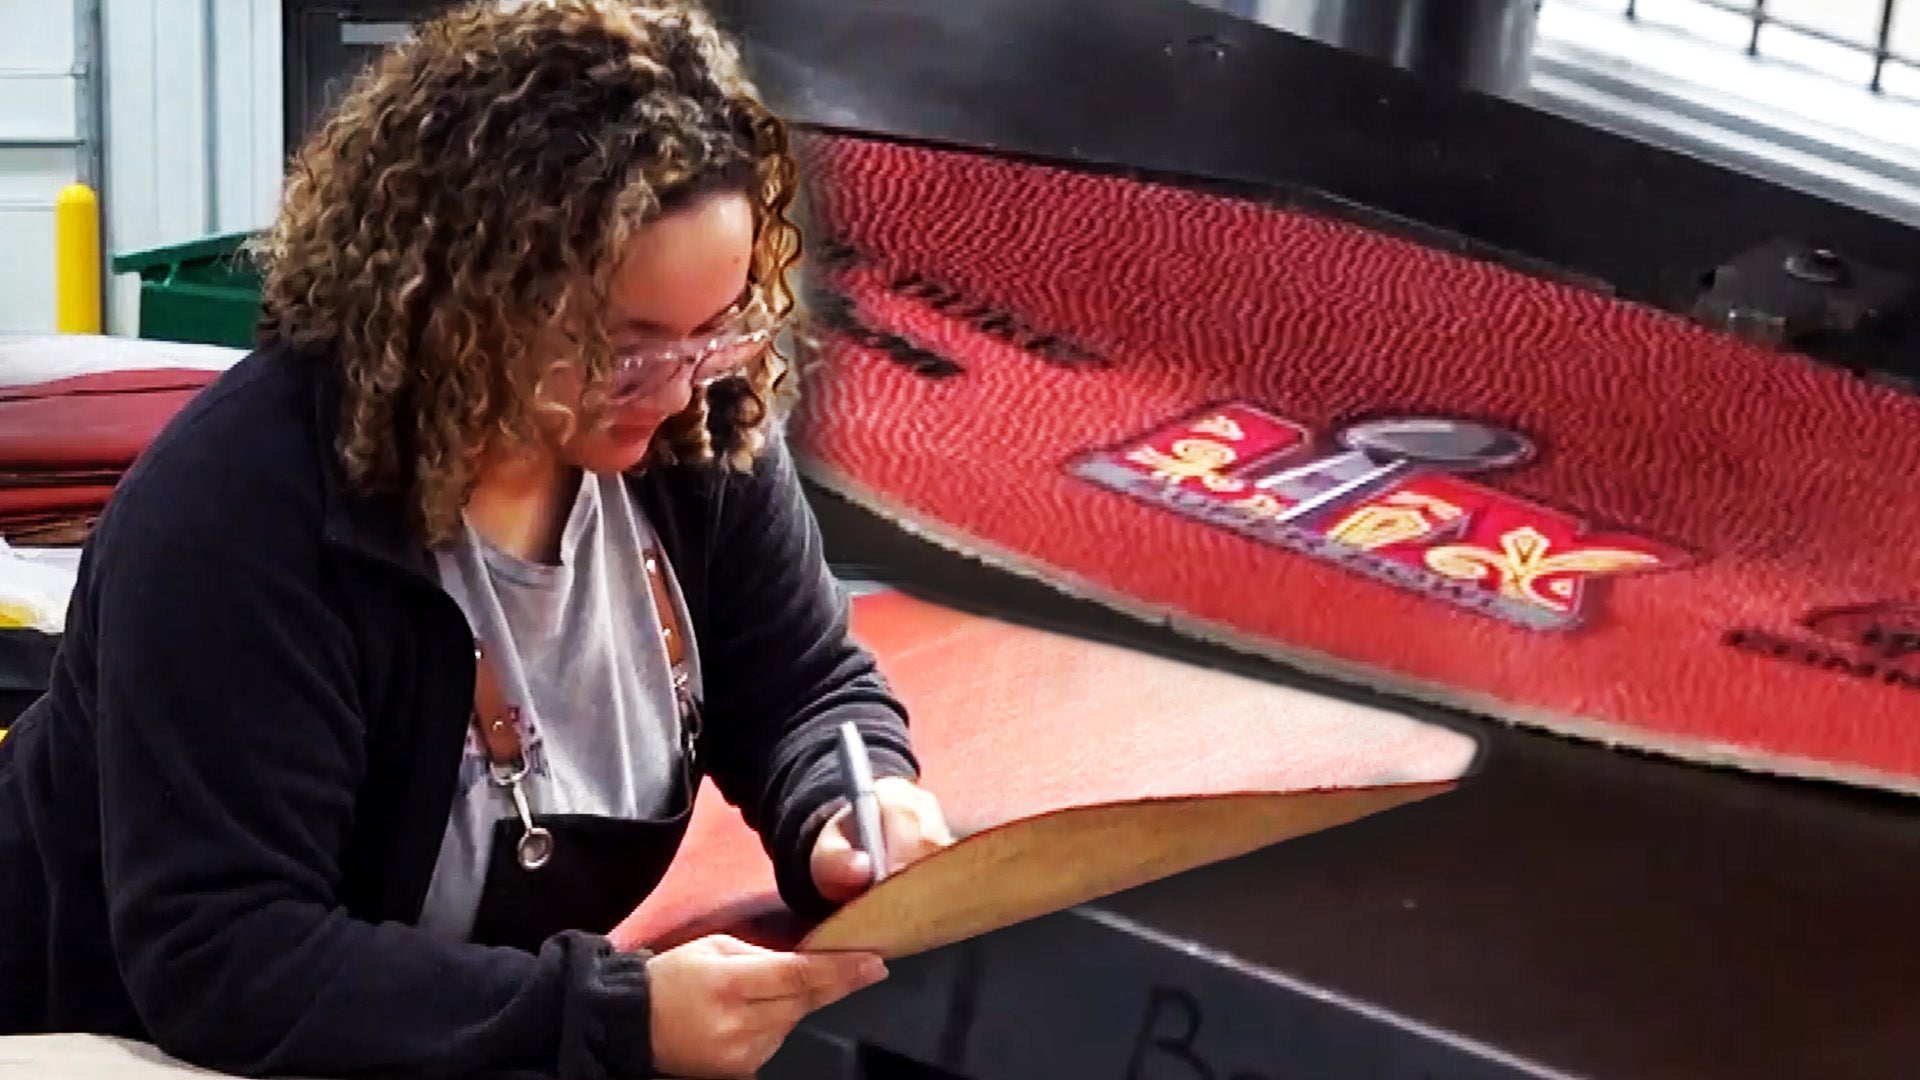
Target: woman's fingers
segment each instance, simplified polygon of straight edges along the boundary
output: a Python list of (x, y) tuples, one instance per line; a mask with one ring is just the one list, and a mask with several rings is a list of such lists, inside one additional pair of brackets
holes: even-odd
[(811, 869), (815, 884), (823, 896), (838, 903), (856, 895), (870, 885), (872, 878), (872, 859), (855, 846), (848, 835), (851, 828), (850, 817), (844, 812), (828, 823), (816, 844), (811, 861)]
[(664, 1071), (685, 1076), (751, 1076), (770, 1057), (804, 1016), (884, 978), (887, 971), (878, 957), (865, 954), (793, 954), (764, 949), (730, 938), (714, 935), (656, 955), (647, 963), (652, 984), (650, 1028), (657, 1060)]
[(876, 784), (876, 793), (882, 804), (882, 816), (890, 873), (951, 843), (953, 838), (937, 800), (928, 790), (904, 780), (888, 780)]
[(734, 971), (733, 989), (746, 1001), (755, 1002), (794, 998), (813, 1000), (822, 995), (833, 995), (879, 981), (886, 974), (883, 962), (875, 955), (854, 953), (783, 953), (770, 951), (758, 956), (740, 956), (733, 959)]
[[(913, 782), (902, 778), (886, 778), (875, 783), (874, 794), (879, 804), (886, 873), (892, 873), (954, 842), (937, 798)], [(833, 902), (846, 902), (872, 885), (872, 857), (859, 847), (852, 812), (844, 808), (832, 817), (816, 841), (809, 863), (814, 881), (823, 896)]]

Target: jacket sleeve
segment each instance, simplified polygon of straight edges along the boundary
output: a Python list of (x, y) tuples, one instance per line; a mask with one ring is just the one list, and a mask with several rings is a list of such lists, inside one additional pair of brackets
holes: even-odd
[(828, 569), (819, 529), (784, 441), (776, 435), (751, 472), (734, 475), (722, 486), (709, 569), (709, 610), (701, 650), (708, 730), (702, 746), (716, 787), (762, 837), (783, 901), (805, 917), (821, 914), (827, 907), (812, 881), (808, 865), (812, 847), (839, 797), (835, 751), (839, 724), (853, 720), (871, 749), (875, 775), (917, 777), (904, 707), (892, 696), (871, 654), (850, 636), (848, 595)]
[(79, 606), (89, 642), (100, 791), (100, 836), (112, 949), (134, 1006), (153, 1041), (176, 1057), (231, 1073), (325, 1075), (403, 1072), (433, 1076), (508, 1069), (577, 1078), (651, 1075), (645, 954), (617, 954), (603, 938), (563, 934), (535, 954), (442, 941), (408, 926), (362, 922), (346, 914), (336, 897), (366, 755), (354, 641), (331, 603), (317, 510), (263, 472), (176, 445), (180, 458), (142, 470), (197, 473), (192, 483), (128, 484), (97, 532)]

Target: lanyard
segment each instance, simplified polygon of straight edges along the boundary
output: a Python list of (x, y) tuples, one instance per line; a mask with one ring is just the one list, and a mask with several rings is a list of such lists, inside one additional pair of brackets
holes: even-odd
[[(549, 862), (555, 842), (550, 831), (536, 824), (523, 786), (528, 769), (520, 739), (520, 706), (508, 704), (484, 645), (476, 640), (474, 705), (471, 719), (486, 758), (491, 783), (508, 791), (523, 830), (515, 851), (521, 867), (532, 872)], [(682, 731), (682, 750), (691, 771), (699, 732), (699, 713), (691, 692), (690, 666), (685, 636), (665, 576), (666, 563), (655, 549), (644, 553), (643, 564), (658, 616), (657, 630), (667, 654)]]

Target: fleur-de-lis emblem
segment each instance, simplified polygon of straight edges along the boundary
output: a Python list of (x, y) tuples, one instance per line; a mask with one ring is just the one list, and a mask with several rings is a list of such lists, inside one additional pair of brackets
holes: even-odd
[(1177, 482), (1194, 479), (1210, 490), (1218, 492), (1236, 492), (1245, 488), (1245, 482), (1222, 475), (1222, 470), (1236, 460), (1236, 453), (1227, 446), (1209, 439), (1179, 439), (1170, 446), (1170, 453), (1147, 447), (1137, 449), (1127, 454), (1127, 460), (1151, 469), (1152, 478)]
[(1336, 524), (1327, 534), (1333, 540), (1370, 551), (1389, 547), (1428, 536), (1438, 527), (1462, 517), (1463, 509), (1441, 499), (1415, 492), (1401, 491), (1381, 501), (1360, 508)]
[(1622, 572), (1658, 564), (1658, 559), (1646, 553), (1612, 548), (1580, 548), (1552, 554), (1552, 541), (1537, 529), (1527, 525), (1502, 534), (1499, 550), (1465, 544), (1437, 547), (1425, 555), (1430, 570), (1457, 580), (1495, 584), (1502, 596), (1564, 612), (1572, 609), (1581, 576)]

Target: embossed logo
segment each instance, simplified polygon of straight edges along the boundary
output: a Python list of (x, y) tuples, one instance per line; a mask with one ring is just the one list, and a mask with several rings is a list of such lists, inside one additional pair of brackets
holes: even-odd
[(1197, 412), (1127, 444), (1086, 455), (1070, 464), (1075, 476), (1189, 517), (1457, 606), (1538, 631), (1563, 631), (1581, 625), (1592, 616), (1597, 589), (1608, 578), (1672, 568), (1685, 560), (1678, 549), (1627, 533), (1593, 531), (1578, 517), (1507, 494), (1471, 478), (1529, 462), (1536, 452), (1525, 436), (1496, 427), (1453, 418), (1395, 417), (1348, 425), (1326, 449), (1302, 426), (1251, 404), (1233, 403)]

